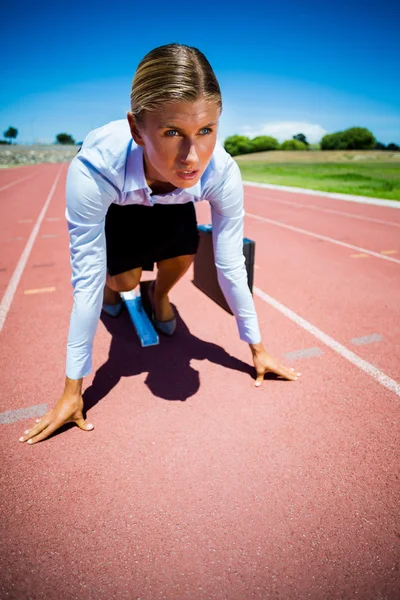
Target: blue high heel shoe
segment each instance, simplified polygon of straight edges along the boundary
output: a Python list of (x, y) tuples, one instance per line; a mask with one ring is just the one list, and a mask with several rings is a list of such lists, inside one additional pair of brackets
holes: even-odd
[(155, 280), (151, 281), (141, 282), (140, 287), (141, 291), (142, 303), (144, 308), (151, 319), (153, 323), (156, 330), (163, 334), (167, 336), (171, 336), (175, 333), (176, 327), (176, 317), (168, 321), (161, 321), (157, 320), (155, 316), (153, 299)]
[(114, 304), (112, 305), (103, 303), (102, 308), (103, 311), (108, 315), (112, 317), (118, 317), (121, 312), (123, 308), (123, 304), (121, 301), (120, 303)]

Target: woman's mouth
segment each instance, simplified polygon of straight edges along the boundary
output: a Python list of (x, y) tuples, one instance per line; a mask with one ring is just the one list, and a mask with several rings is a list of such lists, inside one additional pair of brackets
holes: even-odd
[(180, 179), (189, 180), (191, 180), (197, 177), (199, 173), (199, 170), (179, 170), (181, 171), (177, 171), (177, 174)]

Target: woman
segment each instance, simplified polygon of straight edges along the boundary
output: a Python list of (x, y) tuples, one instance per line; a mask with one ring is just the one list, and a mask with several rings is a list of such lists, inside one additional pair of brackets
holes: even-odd
[(243, 187), (238, 165), (216, 140), (219, 117), (222, 109), (220, 88), (210, 65), (204, 55), (195, 48), (177, 44), (170, 44), (153, 49), (140, 63), (133, 79), (130, 111), (126, 120), (115, 121), (88, 134), (79, 153), (72, 161), (68, 171), (66, 193), (74, 298), (68, 342), (65, 389), (56, 406), (19, 439), (31, 443), (41, 441), (67, 422), (75, 422), (83, 431), (94, 428), (83, 419), (82, 381), (92, 370), (91, 357), (92, 345), (101, 310), (118, 317), (121, 306), (119, 292), (134, 289), (140, 280), (143, 269), (151, 269), (157, 263), (157, 275), (154, 287), (149, 292), (155, 326), (166, 335), (173, 335), (175, 319), (167, 294), (190, 267), (197, 249), (198, 237), (194, 202), (208, 199), (211, 207), (214, 251), (220, 285), (236, 319), (240, 338), (249, 343), (256, 372), (256, 386), (261, 385), (265, 372), (272, 372), (292, 381), (301, 375), (281, 365), (266, 352), (262, 343), (252, 296), (248, 287), (243, 254)]

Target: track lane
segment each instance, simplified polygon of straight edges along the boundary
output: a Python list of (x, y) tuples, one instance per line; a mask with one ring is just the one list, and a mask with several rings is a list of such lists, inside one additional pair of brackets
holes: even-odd
[(399, 228), (400, 224), (394, 221), (386, 220), (385, 219), (368, 216), (361, 214), (350, 213), (346, 211), (335, 208), (330, 208), (316, 205), (309, 203), (304, 203), (294, 200), (291, 201), (283, 198), (273, 198), (267, 194), (263, 194), (260, 198), (260, 194), (256, 195), (250, 193), (247, 189), (246, 194), (246, 198), (254, 198), (259, 200), (261, 197), (264, 202), (272, 202), (278, 205), (285, 206), (289, 206), (300, 209), (300, 208), (315, 211), (329, 215), (339, 215), (346, 218), (360, 220), (366, 222), (372, 222), (381, 224), (386, 226)]
[(285, 205), (272, 204), (251, 195), (245, 197), (246, 212), (280, 222), (285, 225), (299, 228), (316, 235), (323, 235), (339, 242), (347, 243), (379, 254), (383, 251), (391, 250), (395, 252), (391, 255), (382, 255), (385, 260), (387, 256), (400, 261), (400, 232), (398, 228), (375, 222), (358, 220), (350, 220), (341, 215), (333, 214), (326, 215), (325, 213), (310, 211), (305, 208)]
[(281, 200), (293, 202), (300, 204), (308, 204), (322, 208), (342, 211), (351, 214), (361, 215), (372, 218), (387, 220), (399, 224), (400, 222), (400, 200), (395, 207), (382, 205), (375, 205), (331, 198), (323, 195), (312, 195), (298, 192), (294, 193), (281, 190), (275, 190), (257, 187), (255, 186), (245, 185), (245, 192), (257, 196), (270, 198), (278, 201)]
[(50, 189), (60, 165), (46, 165), (43, 169), (41, 165), (36, 165), (33, 178), (9, 189), (0, 195), (0, 299), (4, 295), (13, 273), (28, 240), (46, 197)]
[[(5, 458), (1, 481), (8, 497), (0, 506), (4, 545), (8, 551), (2, 557), (3, 587), (11, 597), (81, 599), (90, 594), (101, 600), (111, 596), (196, 600), (252, 597), (263, 600), (266, 593), (285, 598), (357, 596), (371, 600), (383, 595), (394, 600), (399, 590), (396, 566), (398, 558), (398, 489), (399, 431), (393, 424), (398, 412), (398, 398), (328, 348), (321, 356), (295, 361), (304, 375), (297, 383), (267, 380), (259, 391), (251, 384), (249, 348), (239, 341), (234, 320), (193, 286), (190, 272), (173, 290), (171, 298), (179, 313), (177, 336), (145, 351), (138, 344), (126, 314), (115, 320), (105, 318), (99, 324), (94, 351), (94, 373), (85, 380), (85, 396), (95, 431), (86, 433), (74, 428), (32, 448), (16, 442), (28, 421), (0, 425), (0, 439)], [(6, 410), (53, 403), (62, 389), (69, 313), (72, 306), (67, 231), (62, 220), (42, 224), (59, 238), (37, 238), (12, 305), (0, 345), (2, 404)], [(310, 306), (319, 308), (318, 288), (307, 287), (320, 272), (311, 259), (298, 281), (282, 269), (274, 247), (262, 246), (266, 227), (246, 220), (246, 234), (257, 240), (256, 262), (266, 254), (276, 262), (272, 269), (256, 268), (256, 285), (292, 293), (297, 285), (299, 300), (292, 294), (296, 308), (303, 307), (303, 295), (308, 291)], [(315, 338), (255, 296), (266, 347), (277, 355), (316, 345)], [(324, 256), (323, 291), (329, 282), (327, 263), (344, 269), (340, 248)], [(287, 232), (296, 247), (306, 246), (308, 258), (321, 251), (321, 244)], [(63, 217), (64, 200), (61, 180), (51, 203), (51, 218)], [(394, 266), (380, 261), (375, 267), (383, 295)], [(55, 284), (55, 294), (24, 296), (23, 289)], [(56, 264), (42, 270), (32, 266), (46, 261), (50, 255)], [(282, 267), (293, 263), (289, 252)], [(322, 317), (330, 316), (328, 305)]]
[(3, 196), (8, 194), (6, 192), (15, 186), (18, 186), (29, 180), (36, 177), (45, 175), (49, 170), (54, 169), (55, 164), (51, 163), (43, 163), (39, 164), (18, 166), (11, 168), (0, 169), (0, 205), (3, 200)]
[(16, 266), (11, 276), (6, 289), (0, 303), (0, 332), (4, 325), (16, 291), (18, 287), (19, 283), (37, 236), (48, 207), (51, 201), (63, 170), (63, 164), (59, 168), (50, 190), (42, 207), (27, 241)]

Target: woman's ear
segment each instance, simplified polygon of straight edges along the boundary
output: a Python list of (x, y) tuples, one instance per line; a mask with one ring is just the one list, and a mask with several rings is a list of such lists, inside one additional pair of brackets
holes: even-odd
[(134, 116), (131, 112), (127, 112), (127, 118), (129, 123), (131, 134), (133, 138), (137, 145), (144, 146), (144, 141), (142, 137), (136, 120)]

